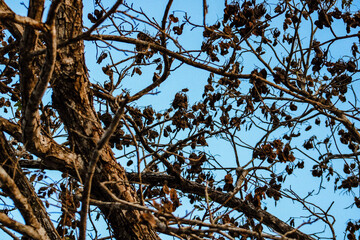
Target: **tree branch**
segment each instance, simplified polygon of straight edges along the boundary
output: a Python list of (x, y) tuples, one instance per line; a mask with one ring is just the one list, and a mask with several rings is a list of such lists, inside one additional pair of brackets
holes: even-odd
[(22, 224), (10, 218), (4, 213), (1, 213), (0, 211), (0, 223), (1, 223), (5, 226), (16, 231), (29, 237), (35, 239), (42, 240), (49, 239), (44, 236), (43, 236), (39, 233), (32, 227)]
[[(208, 194), (211, 199), (216, 202), (220, 204), (224, 203), (228, 200), (225, 206), (235, 209), (240, 212), (244, 213), (248, 217), (254, 218), (276, 231), (282, 234), (285, 234), (289, 232), (293, 232), (287, 236), (291, 238), (309, 240), (315, 240), (309, 236), (290, 226), (281, 220), (264, 210), (259, 208), (256, 208), (252, 205), (243, 200), (233, 197), (229, 201), (229, 197), (231, 197), (231, 193), (225, 193), (217, 191), (213, 189), (208, 188)], [(148, 184), (156, 186), (163, 186), (164, 182), (167, 181), (168, 186), (183, 191), (181, 192), (194, 194), (205, 198), (205, 190), (206, 186), (184, 179), (181, 184), (177, 180), (176, 182), (176, 177), (158, 173), (142, 173), (142, 182)], [(139, 181), (137, 173), (127, 173), (129, 181)]]
[[(15, 205), (19, 210), (23, 216), (25, 220), (26, 224), (34, 227), (37, 223), (36, 221), (40, 222), (41, 225), (46, 231), (47, 236), (52, 240), (59, 240), (60, 238), (41, 201), (35, 191), (32, 185), (26, 177), (22, 171), (17, 160), (14, 155), (13, 150), (7, 142), (3, 133), (0, 133), (0, 164), (3, 165), (1, 169), (5, 171), (5, 175), (2, 171), (3, 178), (8, 182), (7, 187), (5, 186), (5, 191), (14, 201)], [(9, 177), (10, 173), (13, 176), (14, 180)], [(35, 225), (31, 224), (35, 221)]]
[[(33, 229), (33, 231), (27, 230), (27, 234), (30, 234), (37, 237), (34, 238), (41, 239), (45, 239), (43, 240), (49, 239), (44, 228), (40, 224), (35, 216), (33, 211), (27, 200), (22, 194), (17, 186), (11, 177), (7, 173), (4, 168), (0, 166), (0, 182), (2, 183), (1, 187), (10, 197), (14, 202), (15, 205), (20, 212), (28, 226), (24, 229)], [(1, 216), (1, 220), (5, 226), (9, 226), (12, 222), (14, 226), (14, 230), (19, 231), (15, 225), (18, 226), (15, 221), (9, 221), (12, 219), (6, 219), (5, 216)]]

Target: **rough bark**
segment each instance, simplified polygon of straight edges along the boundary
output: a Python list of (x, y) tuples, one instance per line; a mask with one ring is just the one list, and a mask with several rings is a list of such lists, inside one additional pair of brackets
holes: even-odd
[[(86, 178), (86, 164), (91, 158), (94, 149), (103, 132), (97, 115), (93, 107), (84, 58), (84, 43), (80, 41), (61, 49), (58, 53), (56, 67), (53, 79), (51, 83), (54, 92), (53, 101), (68, 131), (77, 155), (61, 147), (51, 140), (40, 134), (39, 117), (37, 112), (31, 124), (35, 125), (35, 133), (23, 128), (30, 123), (23, 122), (22, 140), (33, 153), (44, 159), (47, 165), (62, 165), (76, 177), (74, 167), (82, 173), (82, 179)], [(37, 50), (39, 33), (30, 27), (25, 28), (10, 21), (1, 20), (16, 38), (21, 39), (20, 52), (21, 83), (22, 89), (22, 105), (25, 110), (31, 94), (36, 84), (39, 80), (38, 77), (44, 58), (29, 56), (30, 51)], [(104, 192), (99, 191), (99, 183), (105, 181), (111, 181), (115, 183), (109, 188), (121, 198), (131, 202), (137, 202), (135, 193), (127, 182), (124, 170), (115, 160), (110, 148), (106, 147), (101, 154), (98, 171), (94, 179), (93, 189), (98, 190), (92, 192), (94, 198), (107, 201), (114, 200)], [(104, 208), (103, 213), (111, 226), (117, 239), (158, 239), (157, 234), (147, 225), (139, 224), (139, 211), (111, 210)], [(61, 7), (57, 19), (57, 30), (58, 40), (66, 40), (81, 34), (82, 30), (82, 1), (67, 1)], [(40, 22), (43, 10), (43, 1), (31, 1), (28, 16)], [(10, 131), (8, 122), (1, 120), (1, 129)], [(4, 2), (0, 0), (0, 8), (4, 11), (11, 11)]]
[[(53, 89), (53, 94), (52, 98), (54, 107), (57, 109), (62, 120), (63, 120), (76, 153), (80, 154), (83, 158), (86, 166), (89, 162), (96, 147), (96, 145), (103, 133), (101, 125), (93, 106), (92, 98), (90, 92), (90, 84), (87, 74), (84, 58), (84, 45), (82, 40), (61, 49), (58, 54), (59, 63), (56, 68), (53, 80), (51, 84)], [(99, 159), (97, 171), (93, 180), (93, 188), (97, 191), (92, 191), (92, 196), (97, 199), (107, 201), (112, 201), (111, 197), (105, 192), (101, 190), (99, 183), (106, 181), (114, 182), (109, 187), (118, 197), (130, 202), (137, 202), (136, 195), (127, 180), (124, 169), (117, 163), (110, 148), (106, 145), (103, 149)], [(103, 208), (102, 211), (112, 228), (114, 235), (117, 239), (158, 239), (156, 233), (149, 226), (139, 223), (140, 215), (139, 211), (115, 210), (112, 211), (107, 208)], [(60, 41), (75, 37), (82, 33), (82, 1), (78, 0), (67, 0), (60, 9), (57, 21), (57, 27), (58, 37)], [(84, 181), (87, 175), (87, 171), (82, 171), (82, 180)]]

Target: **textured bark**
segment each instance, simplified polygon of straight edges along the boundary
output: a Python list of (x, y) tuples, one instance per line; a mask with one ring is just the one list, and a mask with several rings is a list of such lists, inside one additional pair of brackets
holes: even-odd
[[(33, 124), (31, 128), (26, 128), (27, 121), (21, 126), (8, 121), (4, 118), (0, 118), (0, 129), (13, 136), (16, 140), (24, 143), (29, 151), (46, 161), (48, 165), (53, 165), (57, 166), (61, 165), (68, 171), (73, 171), (74, 168), (80, 170), (84, 167), (81, 158), (69, 150), (58, 144), (52, 139), (44, 135), (40, 135), (39, 119), (38, 110), (35, 113), (35, 119), (32, 120), (31, 124)], [(24, 27), (16, 23), (14, 23), (5, 19), (1, 19), (1, 23), (7, 28), (20, 43), (20, 52), (19, 60), (21, 72), (20, 75), (21, 93), (23, 110), (25, 110), (27, 104), (31, 93), (36, 83), (42, 65), (41, 63), (44, 59), (35, 58), (29, 55), (30, 51), (36, 49), (42, 45), (38, 38), (39, 34), (30, 27), (25, 31)], [(31, 1), (29, 12), (29, 17), (36, 18), (37, 20), (41, 19), (43, 8), (42, 1)], [(7, 12), (12, 12), (12, 10), (1, 0), (0, 1), (0, 11)], [(28, 44), (34, 43), (33, 47)], [(21, 128), (26, 129), (22, 132)]]
[[(93, 151), (103, 131), (92, 102), (84, 58), (84, 43), (80, 41), (63, 48), (58, 52), (56, 68), (51, 84), (54, 92), (53, 97), (53, 102), (66, 126), (76, 152), (80, 155), (82, 159), (48, 139), (44, 135), (40, 135), (39, 118), (38, 113), (33, 122), (35, 126), (35, 134), (28, 128), (22, 130), (22, 140), (33, 153), (44, 159), (48, 167), (56, 170), (60, 164), (63, 170), (71, 173), (77, 177), (74, 168), (81, 172), (84, 181), (86, 174), (86, 163), (91, 159)], [(20, 25), (2, 20), (15, 37), (21, 39), (20, 56), (22, 104), (24, 109), (36, 84), (39, 80), (37, 76), (44, 58), (28, 56), (30, 51), (36, 50), (39, 45), (39, 33), (30, 27), (23, 29)], [(109, 187), (121, 198), (131, 202), (136, 202), (136, 195), (127, 182), (124, 170), (115, 160), (110, 148), (106, 147), (102, 152), (99, 163), (98, 172), (94, 179), (92, 197), (101, 200), (109, 201), (114, 200), (104, 192), (99, 191), (99, 183), (103, 181), (112, 181), (116, 183)], [(117, 239), (158, 239), (157, 233), (147, 225), (139, 224), (139, 211), (111, 210), (105, 208), (102, 210), (112, 228)], [(57, 18), (57, 32), (59, 40), (68, 40), (82, 33), (82, 1), (68, 0), (62, 5)], [(36, 20), (41, 20), (43, 9), (43, 1), (31, 1), (28, 16)], [(0, 124), (2, 129), (10, 131), (15, 128), (3, 119)], [(11, 11), (4, 2), (0, 0), (0, 9), (4, 11)], [(19, 129), (16, 129), (16, 135), (19, 139)], [(23, 127), (29, 124), (24, 122)]]
[[(20, 57), (19, 61), (21, 70), (20, 73), (21, 84), (22, 104), (25, 109), (30, 96), (35, 86), (38, 81), (38, 74), (36, 74), (40, 66), (39, 59), (29, 56), (30, 52), (38, 48), (39, 32), (30, 26), (26, 26), (24, 30), (20, 45)], [(32, 18), (37, 21), (41, 21), (44, 8), (44, 0), (35, 1), (31, 0), (29, 6), (28, 17)]]
[[(90, 160), (98, 142), (103, 133), (101, 125), (93, 106), (92, 98), (90, 92), (90, 85), (84, 59), (84, 46), (82, 40), (61, 49), (58, 54), (59, 63), (55, 71), (53, 80), (51, 84), (53, 89), (53, 94), (52, 98), (54, 107), (58, 110), (59, 114), (65, 125), (76, 153), (80, 154), (83, 158), (86, 166)], [(97, 190), (92, 192), (92, 196), (98, 200), (111, 201), (112, 199), (106, 192), (101, 190), (100, 183), (106, 181), (115, 182), (108, 187), (120, 198), (130, 202), (137, 202), (136, 195), (126, 178), (124, 169), (117, 163), (110, 148), (107, 145), (102, 151), (98, 164), (97, 171), (93, 180), (93, 189)], [(139, 220), (140, 214), (138, 211), (116, 210), (111, 211), (107, 208), (101, 209), (112, 228), (114, 234), (117, 239), (158, 239), (156, 233), (147, 225), (140, 224)], [(64, 5), (60, 8), (57, 23), (57, 29), (59, 40), (64, 40), (75, 37), (82, 33), (82, 1), (78, 0), (67, 0)], [(82, 171), (82, 181), (86, 179), (87, 171)]]

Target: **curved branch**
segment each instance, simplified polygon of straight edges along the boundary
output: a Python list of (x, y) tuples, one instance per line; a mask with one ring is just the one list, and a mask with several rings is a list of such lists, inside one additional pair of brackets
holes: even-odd
[(15, 138), (17, 141), (21, 142), (22, 140), (22, 133), (21, 128), (19, 125), (12, 122), (4, 118), (0, 117), (0, 131), (3, 131)]
[[(23, 26), (13, 21), (10, 21), (6, 19), (0, 19), (1, 22), (17, 40), (20, 40), (22, 38), (23, 30), (24, 32)], [(0, 11), (5, 12), (10, 12), (15, 14), (6, 4), (3, 0), (0, 0)]]
[[(208, 188), (207, 190), (210, 198), (217, 203), (221, 204), (228, 201), (225, 206), (235, 209), (240, 212), (242, 212), (247, 216), (256, 219), (274, 230), (282, 234), (288, 234), (286, 233), (291, 232), (287, 237), (306, 240), (315, 240), (308, 235), (303, 233), (296, 229), (264, 210), (259, 208), (256, 208), (252, 205), (243, 200), (234, 197), (228, 200), (231, 194), (229, 193), (225, 193)], [(178, 189), (185, 193), (191, 193), (200, 196), (205, 197), (205, 192), (206, 186), (201, 185), (201, 184), (184, 179), (180, 184), (177, 180), (176, 182), (176, 177), (158, 173), (142, 173), (142, 182), (147, 184), (151, 184), (157, 186), (163, 186), (164, 182), (167, 181), (169, 187)], [(127, 173), (129, 181), (133, 181), (137, 182), (139, 180), (137, 173)]]
[[(4, 168), (0, 166), (0, 177), (1, 187), (10, 197), (13, 200), (16, 207), (21, 213), (27, 225), (28, 226), (23, 226), (18, 228), (14, 226), (13, 227), (14, 230), (19, 231), (19, 229), (27, 229), (26, 232), (27, 235), (31, 234), (37, 239), (49, 239), (44, 228), (40, 224), (34, 213), (32, 208), (25, 197), (21, 192), (17, 186), (14, 181), (4, 169)], [(3, 214), (6, 216), (0, 216), (2, 222), (6, 224), (14, 223), (15, 226), (15, 221), (11, 221), (11, 219), (6, 219), (7, 215)]]
[(33, 227), (26, 225), (20, 223), (10, 218), (4, 213), (0, 213), (0, 223), (9, 228), (14, 230), (31, 238), (36, 239), (42, 240), (43, 239), (47, 239), (36, 231)]
[[(38, 197), (32, 185), (22, 171), (19, 165), (18, 161), (15, 157), (12, 149), (6, 140), (4, 134), (0, 132), (0, 162), (5, 173), (1, 173), (5, 177), (10, 175), (14, 175), (13, 180), (8, 178), (8, 191), (9, 191), (8, 195), (13, 196), (14, 199), (19, 199), (19, 201), (14, 200), (15, 204), (22, 214), (24, 218), (29, 225), (36, 226), (31, 223), (34, 222), (39, 221), (46, 232), (48, 237), (52, 240), (56, 240), (61, 239), (57, 232), (46, 210), (41, 201)], [(34, 221), (34, 216), (36, 218)]]

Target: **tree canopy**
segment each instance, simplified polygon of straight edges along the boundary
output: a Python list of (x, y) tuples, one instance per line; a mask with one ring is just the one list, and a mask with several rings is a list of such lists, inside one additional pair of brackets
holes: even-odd
[(360, 11), (352, 0), (214, 1), (130, 1), (34, 0), (24, 3), (0, 0), (0, 163), (0, 197), (2, 204), (0, 212), (0, 236), (16, 239), (66, 240), (73, 239), (287, 239), (360, 239), (359, 146), (360, 142), (359, 75)]

